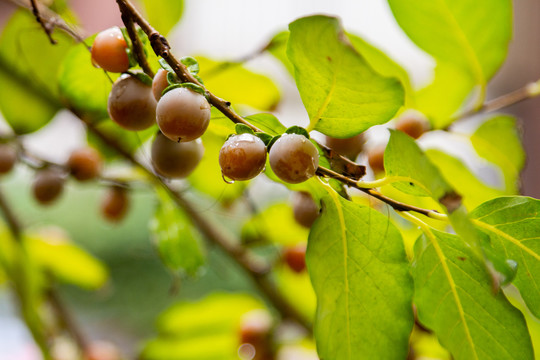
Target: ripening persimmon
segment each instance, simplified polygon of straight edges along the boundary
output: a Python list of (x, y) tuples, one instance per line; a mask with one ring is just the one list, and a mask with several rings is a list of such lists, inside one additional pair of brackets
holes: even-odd
[(100, 32), (95, 38), (91, 50), (91, 55), (93, 63), (106, 71), (118, 73), (124, 72), (129, 69), (129, 59), (127, 51), (128, 47), (121, 30), (117, 27), (113, 27)]

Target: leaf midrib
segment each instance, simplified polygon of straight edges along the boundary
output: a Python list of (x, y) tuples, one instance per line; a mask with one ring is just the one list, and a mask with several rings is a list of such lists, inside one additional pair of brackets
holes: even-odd
[(350, 322), (349, 287), (348, 264), (348, 246), (347, 241), (345, 221), (342, 208), (338, 197), (339, 195), (330, 189), (328, 193), (332, 199), (336, 208), (338, 215), (340, 229), (341, 233), (341, 237), (343, 249), (343, 264), (344, 272), (345, 294), (344, 298), (345, 300), (346, 324), (346, 333), (347, 339), (346, 341), (348, 353), (348, 359), (351, 359), (352, 352), (351, 347)]
[(474, 75), (479, 84), (484, 88), (486, 83), (483, 71), (481, 65), (478, 60), (478, 58), (468, 39), (466, 35), (463, 31), (458, 22), (449, 8), (445, 0), (437, 0), (440, 5), (439, 8), (446, 13), (447, 13), (450, 24), (454, 30), (456, 34), (459, 41), (464, 48), (466, 56), (469, 60), (471, 62)]
[(423, 229), (425, 233), (429, 238), (438, 257), (446, 277), (455, 301), (458, 311), (466, 336), (467, 340), (469, 343), (475, 359), (479, 360), (473, 340), (465, 317), (465, 313), (463, 309), (459, 295), (457, 291), (456, 285), (451, 272), (446, 261), (444, 253), (440, 247), (436, 238), (432, 231), (427, 227)]

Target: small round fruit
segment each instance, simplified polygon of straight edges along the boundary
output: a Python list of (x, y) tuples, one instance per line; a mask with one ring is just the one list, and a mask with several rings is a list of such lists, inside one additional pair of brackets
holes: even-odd
[(102, 214), (106, 220), (113, 222), (118, 222), (122, 220), (125, 216), (129, 207), (129, 198), (126, 189), (122, 187), (118, 186), (113, 186), (109, 188), (104, 197), (101, 206), (101, 210)]
[(152, 83), (152, 90), (154, 97), (156, 101), (159, 101), (162, 95), (163, 90), (165, 90), (169, 85), (167, 78), (168, 72), (167, 70), (163, 69), (159, 69), (155, 76), (154, 77)]
[(224, 144), (221, 149), (219, 155), (219, 162), (221, 169), (223, 175), (233, 180), (248, 180), (253, 178), (259, 174), (264, 168), (267, 154), (264, 142), (256, 136), (248, 133), (231, 136)]
[(102, 158), (97, 150), (88, 147), (75, 150), (71, 153), (66, 165), (69, 169), (72, 176), (79, 181), (87, 181), (98, 177), (101, 171), (102, 165)]
[(108, 112), (112, 120), (122, 127), (128, 130), (135, 131), (143, 130), (151, 126), (155, 123), (156, 115), (156, 102), (153, 96), (151, 87), (143, 83), (135, 77), (128, 74), (124, 74), (114, 83), (108, 99)]
[(156, 110), (157, 123), (162, 133), (170, 139), (174, 141), (183, 141), (185, 142), (193, 140), (199, 137), (204, 133), (208, 126), (211, 115), (210, 105), (204, 96), (189, 89), (185, 88), (178, 88), (168, 91), (159, 101)]
[(42, 205), (49, 205), (61, 195), (64, 187), (65, 177), (59, 169), (51, 168), (41, 170), (37, 173), (32, 186), (34, 198)]
[(365, 142), (365, 138), (362, 132), (361, 134), (348, 138), (343, 139), (326, 136), (325, 143), (328, 147), (335, 151), (339, 154), (344, 156), (350, 159), (354, 160), (362, 150)]
[(384, 172), (385, 171), (384, 164), (384, 156), (385, 146), (379, 146), (371, 149), (368, 153), (368, 162), (371, 168), (375, 174)]
[(283, 251), (283, 259), (290, 269), (297, 273), (300, 273), (304, 271), (306, 267), (305, 257), (306, 251), (306, 243), (300, 243), (293, 247), (286, 247)]
[(118, 27), (113, 27), (99, 33), (95, 38), (91, 50), (91, 54), (93, 62), (104, 70), (111, 72), (119, 73), (127, 71), (129, 68), (129, 60), (127, 52), (128, 47), (121, 31)]
[(428, 122), (426, 118), (422, 115), (416, 112), (407, 112), (398, 118), (395, 127), (396, 129), (401, 131), (415, 139), (419, 138), (422, 134), (428, 131), (430, 127)]
[(17, 153), (16, 149), (12, 146), (8, 144), (2, 144), (0, 147), (0, 174), (5, 174), (11, 171), (15, 164), (17, 160)]
[(172, 141), (159, 132), (153, 142), (151, 150), (152, 165), (157, 173), (165, 177), (172, 178), (184, 178), (190, 175), (194, 170), (201, 160), (204, 153), (204, 148), (200, 139), (187, 142), (176, 142)]
[(311, 228), (312, 225), (319, 215), (319, 208), (309, 193), (305, 192), (295, 192), (292, 197), (293, 211), (294, 217), (297, 222), (301, 225), (307, 228)]
[(272, 169), (276, 175), (282, 180), (288, 183), (294, 184), (303, 182), (314, 176), (319, 164), (318, 152), (316, 148), (305, 136), (297, 134), (283, 134), (272, 146), (269, 153), (269, 161)]

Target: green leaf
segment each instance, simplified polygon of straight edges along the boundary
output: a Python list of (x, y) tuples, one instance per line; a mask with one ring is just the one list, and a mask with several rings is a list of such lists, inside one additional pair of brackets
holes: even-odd
[(268, 240), (276, 244), (291, 246), (307, 239), (309, 231), (297, 223), (294, 219), (293, 211), (291, 207), (288, 203), (275, 203), (258, 213), (245, 223), (242, 229), (242, 239), (245, 241), (261, 238)]
[(440, 199), (444, 196), (453, 193), (453, 189), (444, 179), (437, 168), (423, 152), (412, 138), (400, 131), (390, 130), (391, 134), (384, 156), (384, 165), (386, 172), (386, 178), (391, 179), (393, 178), (401, 180), (393, 184), (394, 187), (408, 194), (419, 196), (429, 196), (436, 200)]
[(286, 49), (287, 51), (287, 44), (289, 37), (289, 31), (285, 30), (278, 33), (273, 37), (269, 43), (266, 48), (267, 51), (284, 65), (287, 71), (294, 77), (294, 68), (287, 56)]
[(503, 253), (509, 258), (515, 260), (518, 264), (517, 274), (513, 282), (520, 292), (528, 307), (536, 317), (540, 317), (540, 271), (540, 200), (526, 197), (501, 197), (487, 202), (481, 205), (470, 214), (475, 225), (490, 237), (492, 246), (497, 251)]
[(314, 330), (320, 359), (405, 359), (408, 351), (408, 340), (414, 322), (411, 310), (412, 282), (410, 277), (401, 235), (387, 217), (372, 209), (343, 199), (331, 190), (327, 190), (327, 194), (322, 197), (323, 209), (322, 215), (314, 222), (309, 238), (306, 259), (310, 276), (317, 298), (317, 312)]
[(415, 302), (420, 322), (425, 326), (433, 330), (441, 342), (452, 354), (455, 360), (486, 359), (533, 359), (533, 350), (523, 315), (511, 305), (501, 292), (493, 296), (490, 279), (483, 265), (476, 260), (469, 247), (456, 236), (426, 228), (424, 236), (416, 243), (415, 250), (416, 255), (412, 270), (415, 283)]
[(475, 84), (474, 79), (462, 69), (451, 63), (438, 61), (434, 71), (434, 78), (432, 83), (417, 92), (415, 98), (415, 108), (426, 115), (429, 119), (434, 129), (443, 128), (451, 124), (456, 111), (462, 107)]
[(477, 85), (485, 86), (505, 59), (509, 42), (512, 34), (512, 5), (510, 0), (438, 0), (434, 1), (414, 0), (407, 1), (399, 0), (387, 0), (398, 23), (414, 43), (437, 59), (454, 64), (469, 72)]
[(72, 39), (62, 32), (54, 32), (53, 37), (59, 43), (52, 45), (43, 30), (29, 11), (21, 9), (14, 14), (4, 29), (0, 38), (0, 88), (4, 89), (0, 98), (0, 108), (6, 120), (16, 133), (23, 134), (32, 132), (37, 130), (49, 122), (61, 105), (58, 96), (56, 77), (59, 65), (73, 43)]
[[(163, 95), (172, 90), (178, 88), (187, 88), (204, 96), (206, 96), (206, 92), (204, 88), (201, 86), (194, 83), (189, 82), (186, 82), (182, 83), (174, 83), (170, 85), (162, 91), (162, 95)], [(169, 74), (168, 77), (169, 79)]]
[(318, 15), (299, 19), (289, 25), (290, 33), (287, 54), (294, 67), (296, 83), (310, 120), (309, 130), (317, 130), (327, 135), (342, 138), (352, 137), (374, 125), (385, 123), (393, 117), (404, 102), (404, 89), (398, 79), (383, 77), (373, 70), (368, 63), (354, 48), (345, 35), (337, 18)]
[(194, 75), (197, 75), (200, 69), (199, 66), (198, 62), (195, 58), (188, 56), (184, 57), (183, 56), (180, 60), (181, 63), (186, 66), (189, 72)]
[[(114, 81), (119, 74), (107, 73), (101, 69), (97, 68), (92, 65), (91, 54), (84, 43), (80, 43), (72, 48), (68, 53), (61, 65), (58, 76), (59, 86), (59, 90), (64, 101), (67, 105), (78, 113), (83, 114), (93, 120), (100, 120), (108, 117), (107, 108), (108, 97)], [(84, 42), (92, 43), (94, 37), (90, 37)]]
[(285, 133), (290, 134), (295, 134), (302, 135), (308, 139), (310, 139), (309, 132), (308, 134), (307, 130), (299, 126), (292, 126), (288, 128), (287, 128), (285, 132)]
[(382, 51), (371, 44), (359, 36), (351, 34), (347, 35), (355, 49), (360, 53), (374, 70), (383, 76), (396, 78), (400, 80), (405, 90), (405, 96), (406, 105), (411, 106), (413, 102), (413, 92), (408, 73), (398, 64)]
[(248, 126), (244, 124), (239, 123), (235, 125), (235, 128), (236, 134), (243, 134), (245, 133), (254, 134), (254, 131)]
[(280, 93), (277, 87), (271, 79), (266, 76), (251, 71), (240, 65), (221, 67), (223, 63), (207, 58), (200, 56), (196, 56), (201, 69), (199, 75), (204, 80), (206, 88), (216, 95), (236, 105), (246, 105), (252, 108), (268, 111), (274, 109), (280, 99)]
[(525, 164), (525, 153), (522, 145), (519, 131), (516, 123), (516, 119), (511, 116), (501, 115), (496, 115), (485, 122), (471, 135), (471, 142), (478, 155), (498, 166), (504, 174), (505, 186), (507, 194), (515, 194), (519, 192), (519, 175)]
[(434, 163), (446, 181), (455, 189), (459, 189), (465, 206), (469, 211), (486, 201), (504, 195), (502, 191), (498, 189), (490, 187), (478, 179), (467, 167), (467, 166), (458, 159), (439, 150), (434, 149), (430, 149), (425, 152), (432, 164)]
[(154, 28), (164, 35), (167, 35), (171, 30), (179, 21), (183, 13), (184, 7), (184, 0), (178, 0), (172, 1), (168, 0), (142, 0), (148, 20)]
[(398, 23), (412, 41), (435, 58), (437, 62), (434, 83), (418, 93), (418, 109), (430, 118), (435, 128), (445, 127), (453, 121), (451, 117), (462, 105), (474, 86), (480, 86), (480, 93), (476, 105), (481, 104), (484, 98), (486, 84), (503, 62), (505, 58), (512, 33), (512, 9), (510, 0), (441, 0), (431, 1), (415, 0), (411, 1), (387, 0)]
[(271, 135), (281, 135), (286, 131), (286, 127), (280, 123), (280, 122), (274, 115), (267, 113), (259, 113), (261, 114), (256, 114), (245, 117), (246, 120), (260, 129), (267, 133)]
[(204, 262), (204, 256), (202, 252), (200, 235), (195, 230), (188, 215), (171, 200), (167, 193), (160, 188), (156, 188), (159, 201), (153, 218), (150, 224), (150, 228), (153, 234), (161, 258), (165, 265), (174, 271), (184, 271), (193, 276)]
[(61, 235), (54, 233), (34, 233), (29, 235), (25, 238), (26, 248), (32, 260), (36, 262), (41, 269), (51, 273), (59, 280), (64, 282), (73, 284), (86, 289), (97, 289), (103, 286), (108, 278), (108, 272), (103, 263)]
[(161, 314), (157, 324), (159, 336), (146, 344), (142, 352), (141, 358), (148, 360), (184, 360), (193, 359), (238, 360), (237, 350), (239, 345), (238, 335), (242, 316), (249, 311), (263, 309), (263, 305), (252, 297), (244, 294), (225, 294), (215, 293), (197, 302), (185, 302), (174, 305)]

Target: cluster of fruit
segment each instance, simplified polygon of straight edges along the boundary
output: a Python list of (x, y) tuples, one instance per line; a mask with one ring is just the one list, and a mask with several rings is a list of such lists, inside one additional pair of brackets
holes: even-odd
[[(38, 169), (32, 185), (32, 193), (37, 202), (42, 205), (49, 205), (59, 198), (63, 191), (68, 174), (78, 181), (84, 182), (98, 178), (101, 173), (103, 160), (100, 155), (95, 149), (87, 147), (74, 150), (70, 155), (65, 165), (47, 163)], [(105, 194), (101, 204), (101, 212), (105, 219), (114, 222), (120, 221), (125, 215), (129, 206), (129, 200), (126, 188), (119, 186), (110, 186)], [(0, 144), (0, 174), (7, 174), (12, 170), (19, 158), (19, 155), (16, 147), (8, 143)]]
[[(153, 168), (159, 175), (169, 178), (185, 178), (194, 170), (202, 158), (205, 149), (200, 139), (209, 125), (211, 114), (210, 106), (203, 89), (194, 84), (182, 84), (171, 69), (166, 66), (158, 71), (153, 79), (144, 80), (147, 75), (130, 72), (129, 46), (120, 28), (112, 28), (102, 32), (96, 36), (92, 49), (92, 59), (95, 64), (107, 71), (123, 73), (113, 85), (108, 101), (108, 111), (112, 120), (125, 129), (135, 131), (144, 130), (156, 124), (160, 130), (153, 140), (151, 154)], [(223, 176), (234, 181), (248, 180), (254, 178), (265, 168), (267, 157), (271, 168), (277, 177), (287, 183), (296, 184), (307, 180), (315, 175), (319, 164), (319, 152), (306, 131), (298, 128), (276, 137), (254, 132), (247, 126), (242, 125), (237, 132), (226, 140), (219, 153), (219, 162)], [(354, 160), (363, 149), (365, 139), (363, 134), (347, 139), (326, 138), (326, 144), (339, 154)], [(415, 115), (405, 114), (397, 121), (396, 128), (416, 138), (428, 130), (427, 122)], [(384, 147), (377, 147), (367, 152), (368, 161), (374, 173), (384, 172)], [(198, 68), (192, 73), (197, 74)]]
[[(185, 178), (193, 171), (201, 159), (204, 151), (200, 138), (208, 127), (211, 114), (209, 103), (204, 95), (175, 81), (175, 74), (165, 69), (160, 69), (154, 77), (150, 86), (133, 73), (125, 73), (129, 69), (128, 46), (120, 29), (112, 28), (102, 32), (96, 36), (92, 49), (92, 61), (106, 71), (117, 72), (125, 72), (113, 85), (108, 101), (108, 111), (112, 120), (125, 129), (135, 131), (143, 130), (157, 123), (160, 131), (153, 141), (151, 154), (154, 168), (158, 174), (171, 178)], [(219, 155), (219, 162), (224, 176), (232, 180), (246, 180), (251, 179), (260, 173), (266, 164), (267, 146), (270, 165), (277, 176), (287, 183), (300, 183), (315, 175), (318, 165), (318, 151), (305, 135), (297, 134), (284, 134), (269, 145), (252, 133), (242, 133), (230, 137), (224, 144)]]

